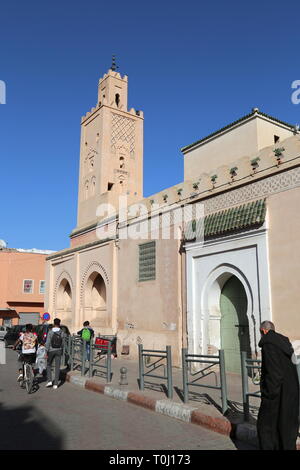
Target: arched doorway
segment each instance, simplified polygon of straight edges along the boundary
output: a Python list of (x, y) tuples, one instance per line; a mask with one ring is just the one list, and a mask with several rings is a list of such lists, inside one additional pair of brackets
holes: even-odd
[(246, 351), (248, 356), (251, 355), (251, 351), (249, 329), (249, 324), (247, 314), (247, 296), (243, 285), (239, 279), (233, 274), (225, 283), (221, 291), (220, 300), (221, 322), (220, 328), (221, 332), (221, 347), (224, 351), (225, 355), (226, 371), (240, 374), (241, 370), (240, 355), (241, 351)]
[(71, 323), (72, 311), (72, 293), (70, 285), (67, 279), (63, 279), (60, 284), (57, 291), (56, 308), (56, 316), (61, 319), (62, 323), (68, 325)]
[(86, 285), (85, 294), (85, 299), (84, 320), (92, 321), (94, 326), (106, 326), (107, 319), (106, 292), (106, 286), (103, 277), (97, 272), (93, 272), (89, 277)]

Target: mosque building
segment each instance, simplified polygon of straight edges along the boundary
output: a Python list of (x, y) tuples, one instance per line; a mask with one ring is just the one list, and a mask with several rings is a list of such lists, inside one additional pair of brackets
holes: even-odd
[(300, 303), (300, 222), (298, 206), (300, 202), (300, 135), (297, 127), (270, 116), (255, 108), (247, 115), (206, 137), (182, 148), (184, 163), (184, 178), (182, 182), (148, 197), (143, 198), (143, 112), (127, 107), (128, 77), (120, 75), (114, 64), (99, 81), (97, 104), (81, 120), (80, 160), (77, 225), (70, 234), (70, 247), (47, 256), (45, 310), (63, 320), (73, 333), (77, 331), (85, 320), (89, 320), (96, 333), (117, 335), (118, 352), (129, 358), (137, 358), (138, 343), (149, 349), (163, 349), (171, 344), (174, 365), (180, 365), (182, 347), (188, 347), (192, 354), (215, 354), (220, 347), (225, 350), (226, 367), (229, 372), (240, 372), (240, 351), (245, 349), (252, 358), (258, 356), (259, 327), (262, 320), (273, 320), (277, 331), (289, 337), (296, 347), (300, 341), (299, 307)]

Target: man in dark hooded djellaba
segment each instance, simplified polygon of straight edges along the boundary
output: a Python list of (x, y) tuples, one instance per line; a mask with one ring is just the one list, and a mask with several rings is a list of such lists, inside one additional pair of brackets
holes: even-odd
[(259, 411), (257, 423), (257, 428), (259, 443), (260, 450), (296, 450), (296, 443), (299, 425), (299, 383), (294, 352), (293, 348), (288, 338), (280, 334), (275, 332), (275, 328), (273, 323), (265, 320), (260, 327), (262, 337), (258, 346), (262, 348), (261, 391), (261, 405)]

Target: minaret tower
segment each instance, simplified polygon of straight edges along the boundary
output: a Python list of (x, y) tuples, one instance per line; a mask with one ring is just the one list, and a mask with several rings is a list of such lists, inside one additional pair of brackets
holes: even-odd
[(117, 71), (117, 66), (113, 55), (112, 66), (105, 75), (99, 80), (98, 91), (98, 101), (96, 106), (81, 119), (80, 168), (79, 180), (77, 230), (93, 224), (97, 220), (96, 213), (98, 206), (105, 203), (113, 205), (118, 212), (118, 200), (120, 194), (127, 195), (129, 205), (143, 198), (143, 113), (132, 108), (128, 110), (127, 106), (128, 90), (128, 79), (126, 75), (122, 76)]

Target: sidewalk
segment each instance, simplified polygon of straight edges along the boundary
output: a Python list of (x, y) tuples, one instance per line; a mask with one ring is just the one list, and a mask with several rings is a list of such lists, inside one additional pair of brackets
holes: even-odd
[[(105, 394), (114, 398), (124, 400), (134, 404), (171, 417), (202, 426), (219, 433), (229, 436), (234, 439), (244, 441), (257, 448), (256, 419), (260, 402), (259, 398), (250, 398), (250, 422), (245, 424), (243, 414), (242, 384), (240, 375), (234, 374), (227, 374), (228, 411), (224, 417), (221, 411), (221, 392), (217, 390), (201, 387), (189, 387), (189, 403), (183, 403), (182, 387), (182, 369), (172, 367), (173, 385), (173, 400), (167, 398), (166, 381), (154, 378), (145, 378), (145, 391), (139, 391), (138, 377), (139, 373), (138, 362), (122, 357), (112, 358), (112, 377), (111, 382), (107, 383), (105, 377), (94, 377), (90, 379), (87, 370), (85, 376), (81, 376), (80, 369), (66, 373), (66, 381), (91, 391)], [(200, 383), (208, 385), (216, 385), (216, 376), (220, 384), (217, 371), (215, 375), (201, 379)], [(121, 367), (126, 367), (128, 385), (120, 385), (120, 371)], [(260, 389), (249, 380), (249, 391), (256, 391)], [(164, 375), (160, 368), (155, 374)]]

